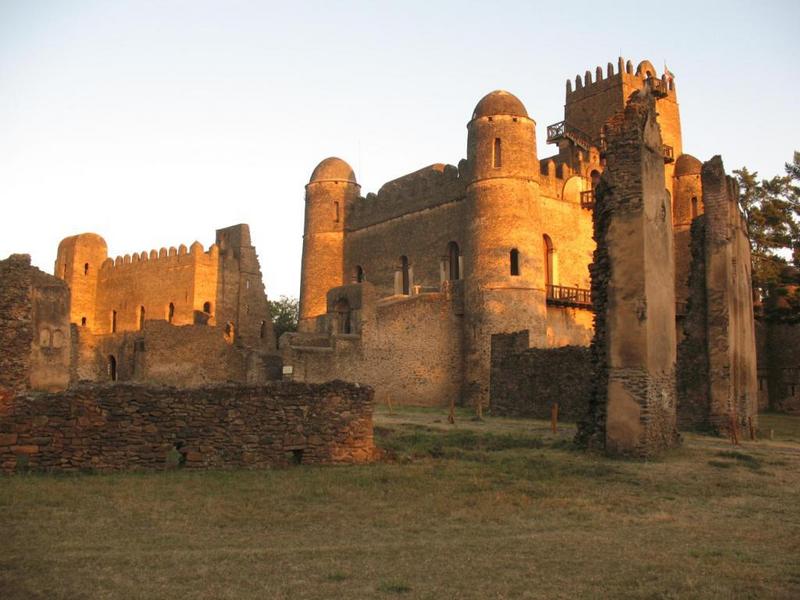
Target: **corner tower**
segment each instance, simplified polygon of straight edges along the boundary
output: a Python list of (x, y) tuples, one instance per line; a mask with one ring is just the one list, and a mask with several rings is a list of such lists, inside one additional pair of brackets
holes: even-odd
[(70, 291), (70, 322), (81, 326), (88, 327), (91, 332), (95, 329), (98, 276), (101, 266), (108, 256), (106, 241), (100, 236), (93, 233), (84, 233), (63, 239), (59, 245), (54, 270), (54, 275), (68, 284)]
[(322, 161), (314, 170), (306, 187), (305, 204), (305, 218), (299, 305), (299, 329), (306, 331), (313, 329), (313, 318), (326, 313), (326, 293), (330, 289), (344, 284), (344, 228), (349, 207), (359, 195), (360, 189), (352, 168), (344, 161), (334, 156)]
[(490, 344), (491, 334), (529, 329), (532, 345), (544, 345), (546, 329), (545, 258), (543, 252), (543, 234), (539, 203), (539, 166), (536, 149), (535, 124), (519, 99), (506, 91), (495, 91), (484, 97), (477, 105), (468, 126), (467, 161), (465, 288), (465, 381), (464, 399), (473, 404), (488, 402)]

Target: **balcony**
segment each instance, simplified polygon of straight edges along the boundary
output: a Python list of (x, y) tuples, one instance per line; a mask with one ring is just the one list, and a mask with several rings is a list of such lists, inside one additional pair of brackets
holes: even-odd
[(665, 165), (666, 164), (674, 162), (674, 152), (673, 147), (665, 144), (662, 147), (662, 153)]
[(588, 190), (580, 192), (580, 205), (582, 209), (593, 210), (595, 203), (595, 197), (594, 190)]
[(662, 80), (658, 78), (650, 76), (646, 80), (648, 85), (653, 96), (657, 98), (665, 98), (668, 94), (668, 89), (666, 83)]
[(587, 289), (583, 289), (575, 287), (571, 287), (552, 285), (546, 285), (547, 295), (546, 301), (549, 305), (559, 306), (585, 308), (592, 309), (591, 291)]
[(557, 143), (564, 139), (572, 141), (576, 145), (586, 150), (593, 146), (591, 138), (588, 134), (566, 123), (566, 121), (562, 121), (557, 123), (547, 126), (547, 143)]

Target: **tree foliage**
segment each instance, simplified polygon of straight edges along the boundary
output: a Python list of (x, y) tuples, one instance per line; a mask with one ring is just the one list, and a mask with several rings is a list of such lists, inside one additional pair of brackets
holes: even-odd
[(783, 312), (800, 314), (794, 286), (800, 284), (800, 153), (795, 152), (792, 163), (785, 163), (785, 174), (768, 179), (759, 179), (757, 172), (752, 172), (745, 167), (734, 171), (740, 188), (740, 202), (747, 221), (751, 245), (753, 268), (753, 286), (769, 307), (778, 307)]
[(268, 300), (269, 307), (272, 318), (276, 340), (279, 340), (282, 334), (288, 332), (293, 332), (297, 330), (299, 314), (299, 304), (296, 298), (283, 295), (277, 300)]

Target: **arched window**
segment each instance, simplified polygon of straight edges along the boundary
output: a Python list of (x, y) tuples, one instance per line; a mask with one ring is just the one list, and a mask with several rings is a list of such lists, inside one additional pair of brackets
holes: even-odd
[(116, 332), (117, 328), (117, 311), (113, 309), (111, 317), (111, 331), (112, 333)]
[(108, 374), (111, 381), (117, 381), (117, 363), (116, 359), (113, 355), (109, 355), (108, 360)]
[(174, 303), (170, 302), (168, 308), (168, 322), (173, 324), (175, 309)]
[(145, 316), (145, 307), (140, 305), (139, 310), (139, 317), (138, 322), (139, 328), (140, 330), (144, 328)]
[(357, 265), (355, 268), (355, 280), (358, 284), (365, 281), (365, 276), (364, 271), (361, 265)]
[(406, 295), (410, 295), (410, 274), (409, 261), (407, 256), (404, 255), (400, 257), (401, 266), (402, 288), (402, 294)]
[(84, 275), (88, 275), (89, 269), (89, 264), (88, 262), (84, 264)]
[(209, 314), (211, 313), (211, 303), (207, 301), (203, 304), (203, 312)]
[(600, 176), (601, 178), (599, 171), (595, 170), (592, 170), (590, 174), (591, 189), (594, 190), (599, 183), (600, 181)]
[(87, 322), (87, 318), (86, 317), (82, 317), (81, 320), (81, 326), (86, 326)]
[(510, 276), (519, 276), (520, 274), (519, 251), (515, 248), (510, 251)]
[(554, 247), (551, 239), (547, 234), (543, 234), (545, 266), (545, 286), (551, 286), (555, 284), (554, 279)]
[(459, 263), (460, 251), (458, 244), (452, 240), (448, 245), (448, 253), (449, 271), (448, 276), (450, 280), (456, 280), (460, 279), (460, 267)]
[(260, 326), (260, 339), (264, 339), (266, 337), (267, 329), (266, 321), (262, 320)]
[(698, 200), (696, 197), (692, 197), (691, 200), (691, 217), (693, 221), (698, 215)]
[(230, 343), (233, 343), (235, 339), (235, 330), (234, 323), (230, 321), (226, 324), (224, 331), (226, 340)]

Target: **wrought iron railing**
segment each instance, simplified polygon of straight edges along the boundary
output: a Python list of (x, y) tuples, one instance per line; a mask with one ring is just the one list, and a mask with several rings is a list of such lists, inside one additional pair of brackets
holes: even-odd
[(559, 306), (571, 306), (589, 308), (592, 306), (591, 293), (590, 289), (584, 289), (576, 287), (572, 287), (553, 285), (547, 285), (547, 303)]
[(565, 120), (557, 123), (547, 126), (547, 143), (556, 143), (562, 139), (568, 139), (587, 150), (593, 145), (591, 136), (569, 124)]
[(590, 210), (594, 208), (595, 202), (595, 195), (594, 190), (589, 190), (580, 192), (580, 205), (582, 209)]

